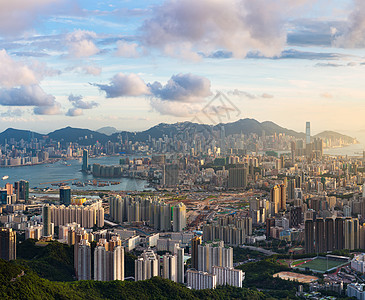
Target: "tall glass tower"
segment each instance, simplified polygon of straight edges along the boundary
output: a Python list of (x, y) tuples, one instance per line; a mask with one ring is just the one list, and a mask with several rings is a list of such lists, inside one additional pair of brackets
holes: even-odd
[(310, 144), (311, 140), (310, 131), (310, 122), (306, 122), (306, 143), (307, 145)]
[(83, 158), (82, 171), (85, 172), (88, 170), (88, 151), (89, 150), (85, 149), (83, 151)]

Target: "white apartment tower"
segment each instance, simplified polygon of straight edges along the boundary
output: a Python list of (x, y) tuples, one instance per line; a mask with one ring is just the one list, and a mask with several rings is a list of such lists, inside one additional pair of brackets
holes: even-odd
[(147, 250), (142, 253), (142, 255), (136, 260), (135, 261), (135, 281), (144, 280), (148, 279), (155, 276), (159, 276), (159, 263), (158, 256), (151, 250)]
[(91, 280), (91, 250), (90, 243), (86, 240), (82, 239), (78, 246), (78, 257), (77, 276), (78, 280)]

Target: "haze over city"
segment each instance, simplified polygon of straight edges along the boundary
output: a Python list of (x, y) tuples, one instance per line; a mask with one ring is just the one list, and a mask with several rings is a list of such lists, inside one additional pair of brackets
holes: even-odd
[(226, 122), (248, 117), (263, 121), (269, 120), (288, 128), (302, 132), (305, 121), (310, 120), (315, 133), (328, 129), (359, 136), (365, 129), (362, 119), (364, 112), (364, 88), (362, 80), (365, 66), (363, 54), (364, 40), (363, 30), (364, 6), (362, 1), (290, 1), (286, 0), (274, 1), (191, 1), (71, 1), (49, 0), (21, 1), (1, 2), (0, 43), (0, 59), (1, 63), (0, 78), (1, 130), (10, 127), (35, 130), (43, 133), (66, 126), (97, 129), (106, 125), (122, 130), (143, 130), (162, 122), (173, 123), (179, 121), (192, 120), (218, 91), (224, 92), (240, 111), (239, 115), (232, 114)]

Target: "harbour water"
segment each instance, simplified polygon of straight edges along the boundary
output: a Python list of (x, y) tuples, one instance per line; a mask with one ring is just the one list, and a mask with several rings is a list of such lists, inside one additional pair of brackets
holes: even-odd
[[(58, 188), (57, 186), (52, 186), (51, 183), (68, 180), (65, 184), (70, 184), (73, 182), (84, 182), (95, 179), (92, 175), (88, 175), (80, 172), (82, 163), (78, 160), (70, 160), (66, 161), (61, 161), (51, 164), (44, 164), (29, 166), (24, 166), (4, 168), (0, 168), (0, 184), (3, 187), (7, 182), (12, 183), (21, 180), (25, 180), (29, 181), (30, 187), (47, 188), (45, 187)], [(83, 187), (79, 187), (72, 185), (72, 189), (79, 190), (103, 190), (126, 191), (136, 191), (151, 190), (147, 188), (148, 182), (145, 180), (141, 180), (129, 178), (114, 178), (112, 179), (98, 179), (105, 181), (116, 181), (121, 182), (118, 184), (105, 186), (101, 187), (89, 185)], [(98, 163), (108, 165), (119, 165), (119, 161), (120, 157), (115, 156), (111, 157), (89, 158), (89, 164)], [(9, 176), (9, 178), (5, 180), (1, 180), (2, 176)]]

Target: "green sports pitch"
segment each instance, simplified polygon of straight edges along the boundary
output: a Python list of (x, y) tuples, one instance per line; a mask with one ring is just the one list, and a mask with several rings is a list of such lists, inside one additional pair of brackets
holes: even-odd
[(347, 263), (346, 261), (326, 259), (324, 258), (316, 258), (306, 263), (299, 265), (295, 267), (306, 269), (304, 268), (308, 268), (313, 271), (324, 272), (333, 268), (338, 267)]

